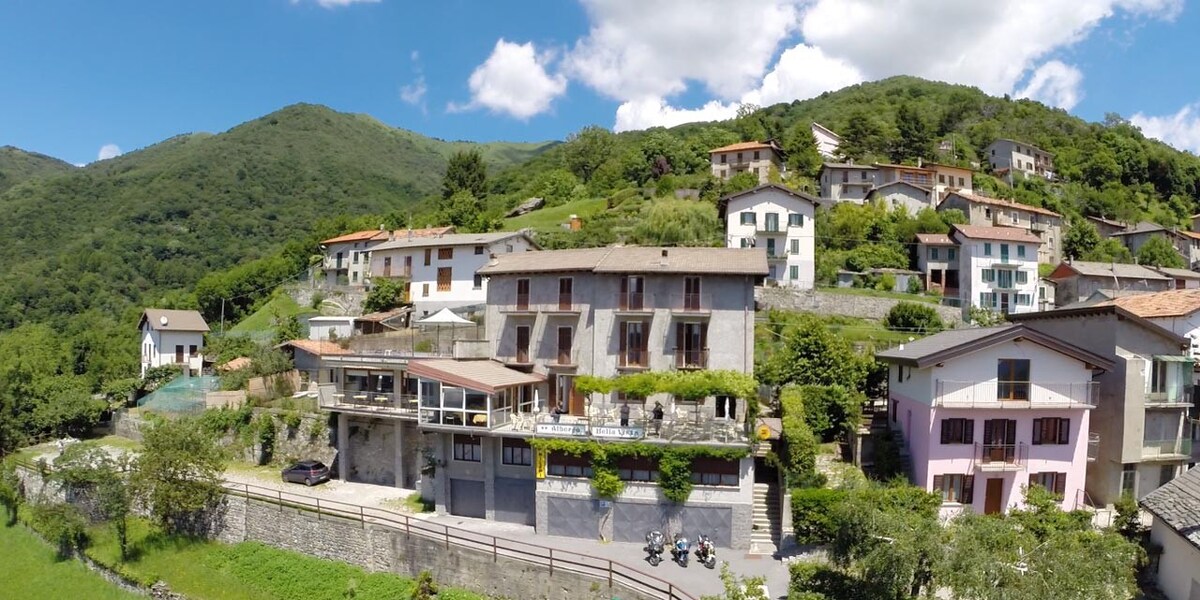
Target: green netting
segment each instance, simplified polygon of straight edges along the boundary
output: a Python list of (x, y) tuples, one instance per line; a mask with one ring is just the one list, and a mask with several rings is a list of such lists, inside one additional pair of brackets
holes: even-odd
[(181, 413), (202, 412), (205, 407), (205, 392), (217, 390), (219, 386), (219, 381), (217, 377), (209, 376), (199, 376), (195, 377), (179, 376), (138, 401), (138, 406), (147, 410), (170, 413)]

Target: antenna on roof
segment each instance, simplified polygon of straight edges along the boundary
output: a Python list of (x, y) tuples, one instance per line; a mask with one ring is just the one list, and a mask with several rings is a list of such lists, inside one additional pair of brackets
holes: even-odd
[(159, 320), (161, 326), (167, 326), (168, 324), (168, 317), (164, 315), (162, 317), (161, 315)]

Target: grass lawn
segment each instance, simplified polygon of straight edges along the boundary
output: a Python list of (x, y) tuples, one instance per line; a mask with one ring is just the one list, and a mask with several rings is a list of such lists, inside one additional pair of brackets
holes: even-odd
[(878, 290), (867, 288), (822, 287), (820, 291), (838, 294), (878, 297), (936, 304), (940, 303), (940, 297)]
[(3, 557), (4, 582), (0, 596), (28, 600), (57, 600), (63, 598), (83, 600), (122, 600), (140, 597), (121, 590), (90, 571), (80, 563), (74, 560), (58, 561), (53, 549), (21, 526), (6, 527), (0, 524), (0, 546)]
[(259, 309), (239, 322), (228, 331), (231, 333), (249, 334), (273, 331), (272, 323), (276, 315), (285, 316), (296, 315), (294, 316), (314, 315), (319, 312), (309, 307), (300, 307), (292, 297), (286, 294), (277, 294)]
[(607, 205), (606, 199), (600, 198), (573, 201), (559, 206), (538, 210), (525, 215), (505, 220), (503, 229), (513, 231), (524, 228), (543, 229), (552, 229), (568, 221), (570, 215), (575, 214), (585, 220), (589, 217), (605, 210)]
[[(362, 600), (409, 598), (413, 584), (413, 579), (388, 573), (368, 573), (361, 569), (344, 563), (323, 560), (253, 542), (228, 545), (216, 542), (165, 537), (139, 518), (130, 522), (129, 538), (133, 558), (119, 566), (127, 575), (144, 582), (162, 578), (176, 592), (197, 600), (300, 600), (310, 598), (353, 598)], [(119, 553), (111, 527), (98, 526), (91, 529), (92, 544), (87, 553), (99, 562), (112, 565), (119, 565)], [(463, 590), (443, 588), (437, 598), (449, 600), (481, 600), (481, 596)], [(70, 597), (63, 594), (52, 597)]]

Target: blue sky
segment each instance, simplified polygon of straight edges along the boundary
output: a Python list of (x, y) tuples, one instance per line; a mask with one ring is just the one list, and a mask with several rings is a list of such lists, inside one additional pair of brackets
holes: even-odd
[(606, 0), (501, 2), (368, 0), (210, 0), (202, 2), (85, 2), (0, 0), (0, 145), (9, 144), (83, 164), (122, 150), (130, 151), (190, 130), (218, 132), (295, 102), (321, 103), (342, 111), (368, 113), (389, 124), (446, 139), (556, 140), (593, 122), (620, 130), (730, 116), (740, 102), (764, 104), (814, 96), (825, 90), (902, 73), (979, 86), (990, 93), (1031, 96), (1093, 121), (1112, 111), (1133, 118), (1148, 134), (1200, 153), (1200, 53), (1192, 41), (1200, 26), (1200, 7), (1177, 0), (1020, 0), (964, 3), (951, 0), (748, 0), (736, 4), (715, 0)]

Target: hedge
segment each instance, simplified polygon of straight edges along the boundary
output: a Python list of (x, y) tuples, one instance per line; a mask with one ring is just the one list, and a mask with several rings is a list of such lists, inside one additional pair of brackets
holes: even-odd
[(800, 488), (792, 491), (792, 508), (793, 526), (797, 542), (808, 544), (827, 544), (833, 540), (836, 526), (832, 516), (834, 508), (847, 498), (847, 491), (824, 488)]

